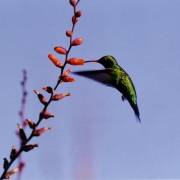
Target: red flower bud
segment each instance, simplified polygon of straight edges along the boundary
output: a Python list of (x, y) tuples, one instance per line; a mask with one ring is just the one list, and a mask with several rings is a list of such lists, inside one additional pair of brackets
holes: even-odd
[(64, 82), (74, 82), (74, 78), (67, 76), (62, 76), (61, 80)]
[(19, 134), (22, 141), (26, 141), (27, 139), (26, 135), (20, 124), (17, 124), (19, 129)]
[(4, 157), (4, 162), (3, 167), (4, 169), (8, 169), (9, 165), (9, 163), (7, 159), (5, 158)]
[(22, 123), (23, 127), (25, 127), (27, 126), (27, 122), (23, 120), (23, 125)]
[(40, 115), (41, 118), (44, 119), (42, 118), (47, 119), (53, 117), (54, 117), (54, 115), (49, 113), (46, 111), (45, 112), (41, 112)]
[(38, 94), (38, 97), (41, 103), (45, 105), (47, 102), (46, 98), (41, 94)]
[(66, 36), (71, 37), (72, 36), (72, 32), (69, 30), (66, 31)]
[(45, 105), (46, 103), (47, 105), (47, 101), (45, 97), (36, 90), (33, 90), (37, 95), (41, 103)]
[(82, 15), (82, 11), (77, 11), (75, 14), (76, 17), (80, 17)]
[(33, 147), (38, 147), (38, 144), (34, 144), (30, 145), (26, 145), (23, 149), (23, 151), (27, 152), (33, 149), (35, 148)]
[(23, 111), (19, 111), (19, 115), (22, 116), (23, 115)]
[(75, 65), (84, 65), (84, 60), (79, 58), (70, 58), (72, 59), (68, 59), (67, 62), (68, 64)]
[(47, 87), (43, 87), (41, 88), (49, 93), (54, 93), (54, 89), (49, 86)]
[(17, 150), (15, 146), (13, 146), (10, 154), (10, 158), (12, 161), (15, 157), (17, 153)]
[(73, 40), (71, 44), (72, 46), (76, 46), (81, 44), (83, 41), (83, 39), (81, 38), (77, 38)]
[(75, 24), (78, 22), (78, 18), (74, 16), (72, 16), (72, 23)]
[(26, 96), (27, 96), (28, 92), (26, 91), (24, 91), (23, 95)]
[(11, 170), (5, 174), (4, 178), (6, 179), (10, 179), (11, 176), (17, 172), (21, 171), (18, 169), (20, 168), (14, 168), (16, 169)]
[(74, 8), (75, 4), (75, 0), (69, 0), (70, 3)]
[(57, 58), (53, 55), (51, 54), (49, 54), (48, 57), (53, 63), (54, 65), (60, 68), (63, 66), (62, 62)]
[(65, 97), (66, 96), (70, 96), (70, 93), (65, 93), (67, 94), (55, 94), (52, 98), (52, 100), (57, 101)]
[(72, 71), (69, 69), (65, 71), (62, 76), (66, 76)]
[(25, 163), (21, 161), (19, 165), (19, 171), (21, 172), (23, 169), (25, 165)]
[(54, 48), (55, 51), (60, 54), (65, 54), (66, 56), (67, 52), (66, 49), (60, 46), (58, 46)]
[(33, 129), (34, 129), (36, 125), (32, 120), (28, 119), (25, 120), (27, 121), (30, 128)]
[(45, 128), (38, 129), (34, 132), (34, 136), (39, 136), (43, 133), (48, 130), (52, 130), (51, 129), (50, 127), (43, 127)]

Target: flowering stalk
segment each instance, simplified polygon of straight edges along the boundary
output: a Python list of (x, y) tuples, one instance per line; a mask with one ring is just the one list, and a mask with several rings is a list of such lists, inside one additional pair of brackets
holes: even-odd
[[(21, 123), (22, 128), (25, 129), (27, 125), (27, 123), (24, 118), (24, 114), (26, 101), (27, 94), (26, 87), (27, 78), (27, 74), (26, 70), (23, 70), (23, 81), (21, 82), (22, 90), (22, 98), (21, 109), (19, 113), (20, 117)], [(18, 157), (18, 164), (19, 172), (17, 176), (17, 180), (20, 180), (21, 179), (21, 175), (24, 167), (25, 167), (25, 162), (23, 162), (21, 154)], [(16, 148), (17, 147), (13, 146), (10, 156), (10, 159), (14, 159), (16, 152)], [(19, 136), (19, 134), (17, 131), (17, 135)], [(21, 145), (21, 139), (20, 141), (20, 147)]]
[[(47, 108), (51, 102), (52, 101), (57, 101), (65, 97), (70, 95), (70, 93), (58, 94), (53, 95), (58, 86), (61, 82), (72, 82), (75, 80), (67, 75), (70, 71), (71, 70), (67, 70), (64, 74), (63, 72), (66, 65), (69, 61), (68, 60), (68, 56), (72, 46), (76, 46), (80, 45), (83, 41), (83, 39), (81, 38), (77, 38), (73, 40), (72, 41), (72, 37), (74, 30), (74, 29), (79, 17), (83, 14), (80, 10), (76, 12), (76, 8), (80, 0), (74, 1), (76, 0), (71, 0), (69, 1), (72, 6), (73, 6), (74, 14), (72, 18), (72, 27), (71, 31), (67, 29), (66, 34), (68, 38), (69, 36), (69, 46), (67, 50), (61, 46), (58, 46), (53, 49), (57, 52), (57, 53), (65, 55), (65, 61), (62, 65), (61, 61), (51, 54), (48, 55), (49, 59), (51, 60), (54, 65), (61, 69), (60, 75), (56, 84), (54, 88), (48, 87), (50, 86), (44, 87), (41, 88), (49, 93), (50, 93), (50, 97), (48, 101), (47, 101), (45, 97), (36, 90), (33, 91), (37, 94), (37, 95), (40, 101), (44, 106), (42, 111), (40, 112), (38, 121), (35, 123), (31, 120), (30, 119), (26, 119), (26, 124), (28, 123), (29, 126), (32, 130), (31, 134), (27, 137), (24, 130), (24, 126), (19, 125), (18, 123), (19, 130), (19, 134), (22, 141), (20, 149), (17, 151), (13, 145), (13, 148), (10, 154), (10, 161), (8, 161), (5, 157), (4, 160), (4, 171), (1, 176), (0, 179), (4, 179), (9, 178), (15, 173), (20, 171), (20, 168), (16, 168), (12, 170), (8, 171), (12, 164), (20, 155), (23, 151), (27, 152), (33, 149), (35, 148), (33, 147), (38, 147), (38, 144), (32, 144), (28, 145), (29, 141), (35, 136), (39, 136), (46, 131), (51, 129), (50, 127), (46, 127), (38, 129), (38, 127), (40, 123), (43, 119), (47, 119), (53, 117), (54, 117), (54, 115), (47, 112)], [(76, 61), (80, 64), (75, 63), (76, 60), (73, 60), (73, 65), (82, 65), (82, 59)]]

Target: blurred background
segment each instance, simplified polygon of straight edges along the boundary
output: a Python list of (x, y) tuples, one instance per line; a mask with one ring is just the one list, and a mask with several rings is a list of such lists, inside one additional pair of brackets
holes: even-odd
[[(69, 57), (79, 57), (87, 60), (100, 58), (105, 55), (111, 55), (115, 57), (120, 65), (131, 77), (134, 83), (137, 93), (139, 110), (142, 123), (137, 122), (133, 111), (127, 101), (122, 102), (120, 93), (115, 89), (107, 87), (88, 79), (72, 75), (75, 79), (75, 83), (64, 83), (59, 86), (56, 93), (65, 93), (70, 92), (71, 96), (50, 104), (48, 111), (56, 116), (42, 122), (39, 127), (52, 127), (51, 131), (45, 132), (42, 136), (32, 139), (31, 143), (38, 143), (39, 147), (27, 153), (23, 153), (22, 158), (26, 164), (21, 179), (125, 179), (180, 178), (180, 114), (179, 105), (180, 97), (179, 93), (180, 65), (179, 61), (180, 57), (180, 0), (116, 0), (106, 1), (102, 0), (94, 1), (81, 0), (77, 8), (83, 12), (76, 26), (73, 38), (81, 37), (85, 40), (82, 45), (72, 48)], [(40, 88), (44, 86), (55, 86), (60, 70), (53, 65), (46, 56), (51, 52), (64, 62), (64, 56), (54, 52), (53, 48), (58, 45), (68, 48), (69, 41), (64, 32), (71, 29), (72, 25), (71, 18), (73, 14), (73, 9), (68, 0), (46, 0), (16, 1), (2, 0), (0, 4), (0, 69), (0, 83), (1, 95), (0, 108), (1, 112), (0, 139), (1, 143), (0, 154), (0, 164), (3, 164), (3, 157), (9, 158), (9, 154), (13, 145), (19, 146), (19, 141), (15, 133), (20, 119), (18, 113), (20, 109), (22, 92), (20, 83), (22, 79), (22, 70), (26, 68), (28, 80), (26, 88), (28, 93), (25, 111), (25, 117), (37, 122), (38, 116), (43, 107), (33, 90), (36, 89), (48, 99), (49, 95)], [(66, 69), (71, 68), (72, 71), (98, 69), (104, 68), (99, 64), (89, 63), (82, 66), (73, 66), (67, 65)], [(31, 131), (26, 127), (26, 134), (29, 135)], [(11, 169), (17, 167), (16, 161)], [(11, 178), (16, 180), (16, 174)]]

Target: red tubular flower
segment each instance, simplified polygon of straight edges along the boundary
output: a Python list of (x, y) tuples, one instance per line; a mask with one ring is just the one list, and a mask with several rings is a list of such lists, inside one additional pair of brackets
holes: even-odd
[(22, 141), (26, 141), (27, 139), (26, 135), (20, 124), (17, 124), (19, 129), (19, 134)]
[(42, 94), (38, 94), (38, 97), (41, 103), (45, 105), (46, 103), (47, 105), (47, 100), (46, 99)]
[(67, 62), (68, 64), (75, 65), (84, 65), (84, 61), (85, 63), (84, 59), (76, 58), (70, 58), (72, 59), (68, 59)]
[(48, 57), (53, 63), (54, 65), (60, 68), (62, 68), (63, 65), (61, 61), (52, 54), (49, 54)]
[(19, 165), (19, 172), (22, 172), (23, 169), (25, 165), (25, 164), (26, 163), (21, 161)]
[(80, 17), (82, 15), (82, 11), (77, 11), (75, 14), (76, 17)]
[(75, 4), (75, 0), (69, 0), (69, 2), (74, 8)]
[(67, 76), (62, 76), (61, 80), (64, 82), (74, 82), (75, 81), (74, 78)]
[(32, 120), (28, 119), (25, 120), (27, 121), (30, 128), (33, 129), (34, 129), (36, 125)]
[(17, 172), (21, 171), (20, 170), (19, 168), (14, 168), (16, 169), (13, 169), (6, 173), (4, 178), (6, 179), (10, 179), (11, 176)]
[(23, 149), (23, 151), (27, 152), (33, 149), (35, 148), (33, 147), (38, 147), (38, 144), (34, 144), (30, 145), (26, 145)]
[(5, 157), (4, 160), (3, 168), (6, 169), (9, 167), (9, 163), (7, 159)]
[(66, 76), (72, 71), (69, 69), (65, 71), (62, 76)]
[(47, 87), (43, 87), (41, 88), (49, 93), (54, 93), (54, 89), (49, 86)]
[(78, 22), (78, 18), (74, 16), (72, 16), (72, 23), (75, 24)]
[(17, 150), (15, 146), (13, 146), (10, 154), (10, 158), (12, 161), (15, 157), (17, 153)]
[(58, 46), (54, 48), (55, 51), (60, 54), (65, 54), (66, 56), (67, 52), (66, 49), (60, 46)]
[(45, 97), (36, 90), (33, 90), (37, 95), (41, 103), (45, 105), (46, 103), (47, 105), (47, 101)]
[(47, 119), (53, 117), (54, 117), (54, 115), (49, 113), (46, 111), (45, 112), (41, 112), (40, 115), (41, 118), (44, 119), (42, 118)]
[(71, 71), (70, 69), (67, 70), (62, 74), (63, 75), (59, 77), (58, 81), (60, 81), (61, 78), (61, 81), (66, 82), (74, 82), (74, 78), (67, 76)]
[(34, 132), (34, 136), (39, 136), (43, 133), (48, 130), (52, 130), (51, 129), (50, 127), (43, 127), (45, 128), (38, 129)]
[(72, 32), (69, 30), (66, 31), (66, 36), (71, 37), (72, 36)]
[(70, 96), (70, 93), (65, 93), (67, 94), (55, 94), (52, 98), (52, 100), (57, 101), (65, 97), (66, 96)]
[(81, 38), (77, 38), (73, 40), (71, 44), (72, 46), (76, 46), (80, 45), (83, 41), (83, 39)]
[(25, 121), (23, 121), (23, 127), (26, 127), (27, 126), (27, 122)]

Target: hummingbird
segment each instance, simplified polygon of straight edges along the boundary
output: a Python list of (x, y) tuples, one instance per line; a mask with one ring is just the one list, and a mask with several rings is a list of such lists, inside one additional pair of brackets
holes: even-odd
[(122, 67), (119, 66), (116, 60), (113, 56), (107, 55), (108, 56), (104, 56), (98, 60), (93, 60), (85, 61), (85, 63), (91, 62), (95, 62), (99, 63), (103, 65), (105, 69), (99, 70), (92, 70), (84, 71), (72, 72), (77, 75), (86, 77), (108, 86), (116, 88), (122, 95), (122, 99), (123, 101), (127, 100), (131, 106), (134, 111), (136, 118), (141, 122), (140, 118), (140, 114), (138, 108), (137, 101), (137, 97), (135, 88), (131, 79), (129, 75), (124, 71)]

